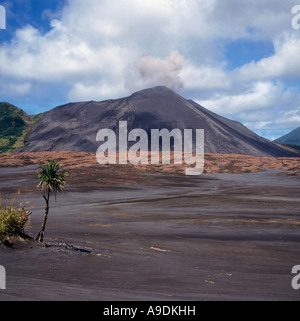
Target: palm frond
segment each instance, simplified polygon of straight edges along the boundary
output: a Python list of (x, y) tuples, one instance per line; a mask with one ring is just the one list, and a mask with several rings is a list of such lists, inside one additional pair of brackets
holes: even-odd
[(64, 187), (66, 184), (66, 177), (69, 175), (66, 173), (59, 174), (58, 172), (62, 165), (63, 164), (59, 164), (57, 160), (48, 160), (46, 163), (42, 164), (42, 167), (40, 172), (38, 173), (37, 178), (39, 180), (38, 187), (40, 187), (43, 189), (48, 189), (56, 194), (62, 192)]

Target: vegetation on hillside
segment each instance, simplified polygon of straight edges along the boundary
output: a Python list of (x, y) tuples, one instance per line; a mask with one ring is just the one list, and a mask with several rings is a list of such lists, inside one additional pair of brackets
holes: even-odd
[(281, 148), (291, 152), (295, 154), (296, 157), (300, 156), (300, 145), (292, 144), (278, 143), (274, 141), (273, 143)]
[(41, 118), (42, 114), (32, 116), (28, 115), (22, 110), (13, 105), (6, 103), (0, 103), (0, 153), (7, 153), (15, 151), (17, 149), (25, 146), (26, 137), (27, 137), (33, 125)]
[(284, 144), (287, 146), (293, 149), (299, 153), (300, 153), (300, 145), (298, 144), (294, 144), (290, 143), (288, 144)]

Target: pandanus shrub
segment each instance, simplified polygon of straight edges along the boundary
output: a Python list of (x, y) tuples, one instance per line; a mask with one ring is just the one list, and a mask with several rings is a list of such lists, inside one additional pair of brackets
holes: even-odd
[(0, 199), (0, 242), (4, 242), (15, 236), (20, 236), (24, 235), (24, 229), (29, 226), (30, 221), (29, 217), (32, 213), (29, 211), (24, 209), (21, 204), (17, 204), (14, 199), (10, 201)]
[(45, 163), (43, 163), (40, 171), (37, 176), (37, 178), (39, 181), (38, 185), (44, 192), (43, 197), (46, 203), (44, 217), (40, 232), (38, 234), (36, 237), (36, 241), (43, 242), (47, 220), (49, 212), (50, 204), (50, 195), (53, 194), (56, 196), (57, 194), (62, 192), (66, 184), (66, 177), (69, 175), (66, 173), (59, 173), (60, 167), (61, 169), (62, 164), (59, 164), (57, 160), (49, 160)]

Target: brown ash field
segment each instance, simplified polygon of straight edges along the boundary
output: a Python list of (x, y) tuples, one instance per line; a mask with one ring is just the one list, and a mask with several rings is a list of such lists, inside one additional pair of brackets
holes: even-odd
[(41, 226), (45, 206), (41, 191), (37, 189), (36, 175), (41, 159), (58, 158), (64, 165), (63, 169), (70, 173), (65, 192), (50, 200), (50, 209), (45, 236), (46, 246), (41, 246), (29, 239), (14, 240), (10, 248), (0, 244), (0, 264), (6, 268), (6, 290), (0, 290), (0, 301), (30, 300), (131, 301), (169, 301), (262, 300), (299, 301), (300, 292), (292, 288), (292, 268), (300, 263), (300, 189), (299, 160), (295, 158), (287, 159), (261, 158), (233, 155), (205, 155), (205, 173), (200, 176), (185, 176), (182, 168), (174, 166), (145, 166), (97, 165), (94, 154), (63, 152), (46, 153), (23, 153), (1, 156), (0, 180), (1, 194), (10, 197), (17, 193), (18, 202), (22, 202), (32, 210), (30, 227), (25, 232), (32, 237), (36, 236)]

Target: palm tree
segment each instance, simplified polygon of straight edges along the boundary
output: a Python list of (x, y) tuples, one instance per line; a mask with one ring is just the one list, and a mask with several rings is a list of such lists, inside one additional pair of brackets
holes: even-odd
[(47, 192), (43, 196), (46, 202), (45, 213), (41, 229), (35, 240), (41, 242), (43, 242), (46, 224), (48, 216), (49, 210), (49, 201), (51, 191), (55, 194), (62, 192), (66, 182), (65, 178), (69, 175), (66, 173), (58, 174), (58, 170), (61, 168), (62, 164), (58, 164), (58, 160), (48, 160), (47, 162), (42, 164), (41, 171), (38, 173), (37, 178), (39, 181), (38, 187), (40, 187)]

